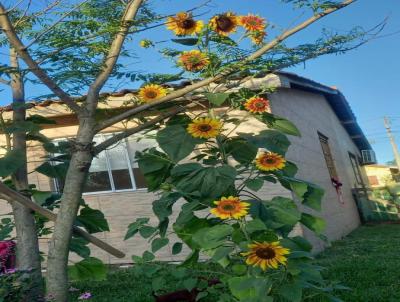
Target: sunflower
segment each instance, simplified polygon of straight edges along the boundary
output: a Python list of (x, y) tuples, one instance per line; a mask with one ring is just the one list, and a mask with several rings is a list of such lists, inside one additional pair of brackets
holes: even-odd
[(159, 99), (167, 95), (167, 90), (161, 86), (156, 84), (149, 84), (139, 89), (139, 98), (144, 102), (151, 102), (155, 100)]
[(256, 166), (259, 170), (266, 171), (272, 171), (279, 170), (285, 167), (286, 160), (280, 155), (276, 153), (270, 152), (263, 152), (255, 159)]
[(247, 16), (243, 16), (239, 17), (239, 24), (243, 27), (248, 31), (262, 31), (264, 30), (266, 26), (265, 21), (266, 20), (256, 15), (248, 14)]
[(238, 219), (242, 217), (247, 215), (248, 211), (249, 203), (243, 202), (237, 197), (230, 196), (228, 197), (223, 197), (219, 200), (213, 202), (217, 207), (210, 210), (210, 212), (221, 219), (230, 219), (228, 218)]
[(184, 69), (188, 71), (195, 72), (199, 71), (205, 68), (210, 62), (210, 61), (207, 55), (198, 50), (193, 50), (189, 51), (184, 51), (180, 56), (178, 60), (178, 64), (182, 66), (183, 66)]
[(258, 266), (265, 271), (268, 267), (272, 268), (277, 269), (279, 264), (286, 265), (287, 259), (285, 255), (287, 255), (290, 253), (289, 249), (283, 247), (279, 245), (279, 242), (270, 242), (272, 243), (264, 242), (255, 242), (248, 245), (249, 251), (241, 254), (243, 256), (247, 256), (246, 264), (254, 266)]
[(251, 40), (255, 45), (259, 45), (263, 43), (264, 41), (265, 36), (267, 35), (266, 32), (262, 31), (256, 31), (254, 32), (250, 32), (249, 36)]
[(167, 18), (167, 29), (172, 30), (176, 35), (181, 36), (190, 35), (194, 35), (200, 32), (204, 26), (203, 21), (195, 21), (190, 13), (182, 12), (178, 12), (175, 16)]
[(212, 18), (209, 23), (210, 28), (216, 32), (221, 35), (226, 36), (236, 31), (236, 29), (239, 24), (239, 19), (235, 14), (231, 12), (228, 12), (223, 14), (217, 15)]
[(250, 112), (255, 113), (270, 112), (270, 103), (267, 99), (260, 97), (256, 97), (258, 96), (254, 97), (253, 97), (247, 100), (244, 105), (245, 109), (249, 111)]
[(215, 137), (219, 134), (222, 127), (222, 123), (219, 120), (206, 117), (207, 118), (198, 118), (194, 120), (188, 125), (187, 130), (193, 137), (202, 138), (211, 138)]

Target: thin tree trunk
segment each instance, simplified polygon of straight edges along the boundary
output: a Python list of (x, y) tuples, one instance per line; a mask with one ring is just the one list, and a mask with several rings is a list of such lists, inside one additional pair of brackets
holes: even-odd
[[(17, 203), (11, 203), (13, 212), (17, 237), (17, 265), (18, 269), (27, 270), (31, 269), (32, 288), (27, 294), (25, 301), (39, 301), (43, 295), (43, 287), (38, 239), (34, 215), (33, 211)], [(11, 47), (10, 52), (10, 62), (11, 67), (15, 68), (16, 72), (11, 75), (11, 84), (13, 99), (13, 121), (17, 123), (25, 120), (26, 114), (25, 103), (24, 86), (22, 76), (18, 71), (19, 67), (17, 54)], [(12, 177), (13, 182), (17, 190), (23, 192), (27, 190), (29, 186), (28, 182), (27, 171), (26, 134), (23, 132), (17, 132), (13, 134), (13, 149), (21, 151), (25, 154), (25, 164), (16, 171)]]
[(58, 302), (64, 302), (68, 301), (68, 277), (67, 270), (68, 266), (69, 246), (72, 233), (72, 227), (76, 217), (79, 206), (80, 199), (82, 198), (83, 185), (86, 179), (91, 162), (93, 158), (92, 151), (92, 143), (94, 134), (93, 129), (94, 118), (90, 117), (81, 120), (76, 140), (72, 148), (72, 155), (68, 171), (66, 177), (60, 208), (58, 213), (54, 231), (50, 244), (47, 266), (46, 286), (48, 295)]

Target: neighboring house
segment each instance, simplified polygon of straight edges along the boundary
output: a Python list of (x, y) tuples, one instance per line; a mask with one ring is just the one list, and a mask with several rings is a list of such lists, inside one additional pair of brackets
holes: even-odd
[[(273, 113), (287, 118), (297, 125), (302, 134), (302, 137), (290, 137), (292, 144), (287, 155), (287, 159), (297, 164), (299, 171), (297, 177), (314, 183), (326, 189), (321, 214), (327, 222), (326, 237), (330, 240), (336, 240), (346, 235), (360, 224), (357, 207), (352, 195), (352, 188), (363, 188), (368, 181), (362, 166), (362, 153), (371, 154), (371, 147), (360, 128), (348, 103), (340, 91), (293, 74), (282, 72), (245, 82), (243, 86), (255, 89), (263, 85), (279, 88), (269, 96)], [(151, 221), (157, 223), (156, 218), (152, 214), (152, 202), (157, 196), (146, 191), (146, 184), (134, 159), (135, 151), (155, 144), (155, 140), (147, 139), (138, 141), (133, 137), (102, 153), (94, 160), (90, 170), (90, 182), (85, 189), (84, 199), (91, 207), (101, 209), (109, 220), (110, 232), (95, 235), (127, 254), (126, 259), (117, 259), (96, 248), (91, 249), (93, 256), (98, 257), (109, 263), (130, 263), (132, 254), (141, 254), (148, 246), (147, 240), (138, 238), (123, 241), (128, 225), (139, 217), (151, 217)], [(32, 104), (28, 114), (40, 114), (56, 121), (56, 125), (45, 125), (42, 133), (55, 140), (75, 136), (77, 120), (64, 104), (58, 101), (46, 101)], [(124, 106), (129, 106), (135, 98), (135, 91), (126, 91), (105, 95), (109, 102), (100, 106), (104, 108), (119, 110)], [(40, 190), (56, 190), (61, 184), (36, 172), (29, 174), (30, 182), (36, 184)], [(38, 145), (30, 143), (28, 155), (29, 159), (29, 171), (33, 171), (40, 164), (45, 153)], [(279, 185), (265, 185), (258, 193), (267, 200), (277, 195), (292, 197), (290, 193)], [(303, 227), (299, 226), (296, 232), (304, 235), (313, 242), (316, 251), (322, 250), (327, 244), (316, 238)], [(265, 125), (252, 118), (241, 130), (250, 129), (254, 131), (265, 129)], [(100, 141), (112, 132), (122, 131), (127, 125), (119, 124), (104, 131), (102, 135), (97, 136), (95, 141)], [(165, 248), (159, 255), (161, 260), (179, 260), (168, 252)], [(6, 106), (2, 110), (5, 118), (11, 117), (11, 108)], [(5, 202), (0, 204), (0, 212), (6, 213), (10, 210)], [(48, 238), (41, 238), (42, 249), (46, 250)]]
[(381, 187), (386, 186), (390, 184), (396, 183), (400, 183), (400, 174), (399, 170), (396, 166), (392, 166), (375, 164), (373, 165), (369, 165), (365, 166), (366, 173), (368, 178), (369, 184), (372, 187)]

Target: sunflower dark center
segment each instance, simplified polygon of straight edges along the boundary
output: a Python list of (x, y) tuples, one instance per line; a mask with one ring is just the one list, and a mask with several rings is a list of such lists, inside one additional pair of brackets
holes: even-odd
[(265, 107), (265, 103), (261, 101), (257, 102), (255, 102), (255, 107), (260, 108), (264, 108)]
[(190, 29), (194, 27), (195, 25), (195, 21), (192, 19), (187, 19), (181, 22), (181, 27), (183, 27), (185, 29)]
[(198, 126), (198, 129), (202, 132), (206, 132), (212, 129), (212, 127), (208, 124), (202, 124)]
[(271, 164), (275, 163), (275, 159), (268, 157), (266, 158), (264, 158), (263, 162), (267, 164)]
[(222, 209), (226, 211), (231, 211), (235, 209), (235, 206), (231, 204), (226, 204), (222, 206)]
[(217, 25), (219, 29), (223, 31), (227, 31), (231, 30), (234, 26), (234, 24), (232, 20), (228, 17), (224, 15), (222, 15), (218, 17), (217, 21)]
[(266, 248), (258, 248), (256, 251), (256, 255), (260, 258), (268, 260), (274, 258), (276, 254), (274, 250), (273, 249), (269, 247), (264, 247)]
[(158, 92), (154, 91), (150, 90), (152, 91), (147, 91), (146, 93), (146, 97), (151, 98), (155, 98), (157, 97), (157, 93)]

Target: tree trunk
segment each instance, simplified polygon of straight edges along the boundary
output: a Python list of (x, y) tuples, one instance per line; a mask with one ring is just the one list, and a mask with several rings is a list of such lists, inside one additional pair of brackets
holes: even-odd
[(60, 207), (57, 218), (53, 235), (50, 244), (48, 257), (46, 282), (48, 295), (58, 302), (64, 302), (68, 301), (68, 277), (67, 270), (68, 266), (69, 246), (72, 233), (72, 226), (75, 221), (80, 201), (82, 197), (83, 186), (86, 179), (91, 162), (93, 158), (92, 151), (92, 143), (94, 134), (93, 129), (94, 118), (82, 118), (80, 124), (76, 139), (71, 149), (72, 155), (66, 178)]
[[(43, 287), (38, 239), (34, 215), (33, 211), (17, 203), (11, 203), (13, 212), (17, 237), (17, 268), (23, 270), (32, 270), (30, 276), (32, 280), (32, 287), (25, 298), (25, 301), (39, 301), (43, 295)], [(24, 121), (26, 116), (24, 86), (22, 75), (18, 72), (14, 72), (11, 77), (11, 84), (13, 99), (13, 122), (19, 122)], [(21, 151), (25, 153), (25, 164), (16, 171), (12, 178), (14, 184), (17, 190), (23, 192), (29, 188), (27, 173), (26, 138), (25, 132), (17, 132), (13, 134), (13, 149)], [(18, 57), (14, 49), (10, 49), (10, 65), (19, 71)]]

